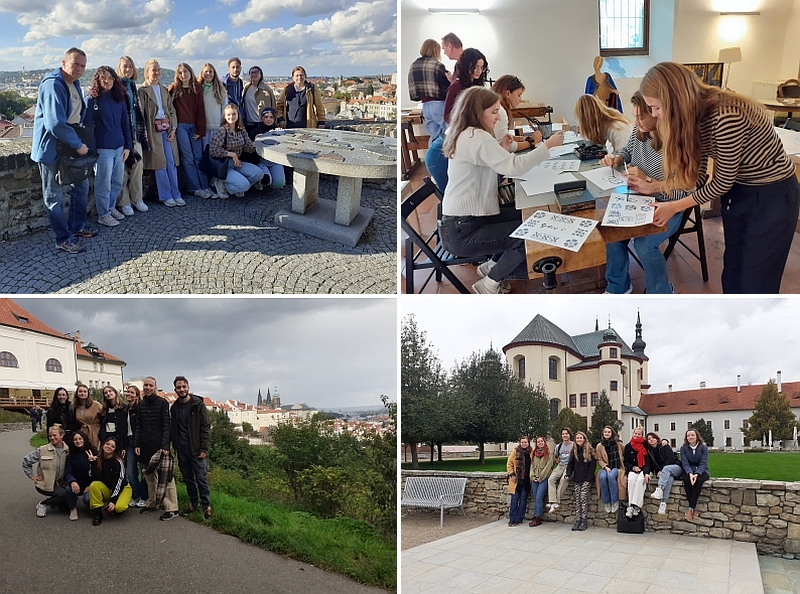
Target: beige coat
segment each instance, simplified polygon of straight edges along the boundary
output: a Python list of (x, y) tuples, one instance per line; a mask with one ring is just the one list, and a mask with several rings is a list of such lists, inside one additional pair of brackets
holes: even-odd
[[(618, 441), (617, 444), (619, 452), (620, 467), (617, 479), (619, 493), (618, 498), (619, 501), (627, 500), (627, 482), (624, 463), (624, 447), (621, 441)], [(595, 448), (597, 463), (600, 470), (608, 466), (608, 455), (601, 441)], [(596, 488), (599, 499), (601, 496), (599, 471), (596, 475)]]
[[(277, 102), (273, 90), (262, 80), (259, 84), (254, 94), (257, 107), (257, 112), (260, 117), (261, 110), (267, 107), (271, 107), (277, 111)], [(243, 96), (247, 94), (248, 90), (253, 84), (249, 82), (244, 85)]]
[[(145, 82), (138, 90), (140, 105), (144, 119), (149, 145), (149, 150), (145, 150), (143, 156), (143, 168), (151, 170), (166, 169), (166, 162), (161, 134), (155, 131), (154, 121), (158, 112), (158, 105), (155, 94), (154, 88)], [(162, 105), (164, 112), (170, 121), (171, 128), (177, 129), (178, 122), (176, 112), (166, 86), (160, 84)], [(179, 155), (177, 141), (173, 139), (171, 143), (175, 165), (179, 166)]]
[[(307, 107), (307, 122), (308, 128), (317, 128), (319, 123), (326, 121), (324, 105), (322, 103), (320, 90), (313, 85), (309, 83)], [(281, 92), (277, 102), (277, 108), (278, 120), (282, 120), (286, 121), (286, 89), (289, 87), (285, 87)]]
[(542, 458), (538, 458), (534, 455), (532, 449), (531, 459), (530, 478), (532, 482), (542, 482), (548, 479), (553, 469), (553, 455), (555, 444), (549, 441), (548, 440), (547, 445), (550, 453)]

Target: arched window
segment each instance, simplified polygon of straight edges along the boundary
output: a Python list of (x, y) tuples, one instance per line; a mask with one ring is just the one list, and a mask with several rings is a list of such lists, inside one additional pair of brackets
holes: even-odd
[(559, 361), (557, 357), (551, 356), (548, 361), (549, 371), (549, 379), (554, 381), (558, 381), (558, 375)]
[(17, 368), (19, 367), (17, 358), (11, 353), (3, 350), (0, 354), (0, 367), (4, 367)]
[(526, 376), (526, 364), (525, 357), (521, 356), (515, 360), (516, 366), (516, 371), (519, 379), (524, 380)]
[(46, 371), (51, 372), (58, 373), (62, 373), (63, 369), (61, 364), (56, 358), (51, 358), (46, 361)]
[(554, 420), (558, 417), (559, 411), (560, 401), (554, 398), (550, 400), (550, 420)]

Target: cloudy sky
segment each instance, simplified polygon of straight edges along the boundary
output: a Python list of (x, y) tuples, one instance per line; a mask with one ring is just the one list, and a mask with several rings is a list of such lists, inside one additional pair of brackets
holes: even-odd
[(89, 69), (105, 64), (115, 66), (120, 55), (130, 55), (139, 67), (149, 58), (158, 58), (163, 67), (174, 69), (179, 62), (186, 61), (197, 70), (208, 60), (225, 73), (228, 57), (239, 56), (246, 68), (259, 64), (267, 75), (284, 75), (288, 78), (294, 65), (304, 65), (310, 76), (327, 75), (390, 74), (396, 70), (397, 22), (396, 0), (14, 0), (0, 0), (0, 70), (37, 69), (58, 66), (65, 50), (77, 45), (87, 52)]
[(396, 402), (397, 330), (396, 300), (391, 298), (144, 298), (14, 298), (19, 305), (55, 329), (68, 334), (80, 329), (82, 342), (90, 342), (128, 363), (122, 374), (128, 380), (153, 374), (162, 389), (170, 391), (175, 374), (188, 377), (193, 392), (218, 400), (235, 399), (255, 404), (259, 387), (264, 395), (277, 385), (283, 404), (303, 402), (315, 408), (359, 406), (381, 406), (380, 395), (385, 394)]
[(634, 341), (637, 310), (641, 312), (652, 393), (667, 391), (669, 383), (673, 385), (673, 390), (698, 388), (701, 381), (706, 381), (708, 387), (736, 385), (736, 374), (741, 374), (743, 384), (767, 382), (781, 369), (783, 381), (800, 381), (800, 301), (794, 298), (669, 298), (581, 296), (540, 296), (524, 297), (506, 296), (502, 299), (452, 297), (401, 299), (401, 314), (414, 313), (419, 329), (426, 331), (446, 370), (476, 350), (486, 350), (490, 344), (501, 350), (539, 313), (571, 335), (593, 332), (598, 317), (601, 328), (606, 328), (610, 314), (612, 326), (629, 346)]

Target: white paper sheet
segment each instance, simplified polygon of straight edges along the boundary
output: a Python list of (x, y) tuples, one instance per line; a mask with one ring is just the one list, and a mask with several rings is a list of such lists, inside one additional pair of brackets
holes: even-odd
[(570, 173), (563, 173), (546, 170), (541, 170), (541, 174), (534, 177), (528, 180), (521, 180), (520, 185), (528, 196), (550, 192), (553, 192), (553, 188), (556, 183), (568, 182), (576, 180), (575, 176)]
[(602, 190), (606, 190), (625, 185), (627, 180), (618, 171), (615, 176), (614, 176), (610, 167), (597, 167), (597, 168), (581, 172), (584, 178), (596, 185)]
[(563, 248), (574, 252), (578, 252), (597, 223), (595, 220), (544, 211), (537, 211), (510, 235), (512, 237), (535, 241), (556, 247)]
[(800, 132), (776, 127), (775, 130), (781, 141), (787, 154), (791, 155), (800, 154)]
[(564, 144), (575, 143), (583, 139), (579, 134), (572, 130), (564, 131), (564, 137), (563, 142)]
[(580, 167), (580, 161), (575, 159), (551, 159), (544, 162), (537, 166), (537, 168), (555, 171), (578, 171)]
[(554, 147), (550, 149), (550, 158), (559, 157), (568, 154), (573, 153), (575, 147), (570, 145), (562, 145), (560, 146)]
[(609, 203), (603, 218), (602, 225), (609, 227), (633, 227), (640, 226), (652, 223), (655, 209), (654, 207), (650, 206), (654, 199), (652, 197), (633, 194), (628, 194), (612, 193), (609, 199)]

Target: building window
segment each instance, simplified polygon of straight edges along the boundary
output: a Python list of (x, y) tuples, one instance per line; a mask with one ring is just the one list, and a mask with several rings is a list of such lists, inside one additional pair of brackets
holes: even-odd
[(35, 398), (41, 398), (41, 390), (35, 389), (33, 390), (32, 391), (32, 396)]
[(524, 380), (526, 376), (525, 363), (525, 357), (520, 357), (517, 361), (517, 371), (519, 379)]
[(706, 426), (707, 424), (708, 429), (712, 429), (712, 422), (713, 421), (710, 420), (706, 421)]
[(670, 444), (672, 448), (675, 448), (676, 446), (676, 440), (677, 439), (674, 438), (670, 439)]
[(570, 408), (575, 408), (576, 406), (576, 394), (570, 394), (569, 397), (569, 404)]
[(618, 354), (618, 349), (613, 347), (611, 348), (610, 349), (610, 355), (609, 355), (611, 359), (617, 358)]
[(588, 397), (587, 393), (581, 393), (580, 396), (580, 406), (582, 407), (586, 407), (588, 402), (587, 397), (588, 399)]
[(731, 427), (730, 420), (724, 420), (724, 428), (725, 430), (729, 430)]
[(10, 395), (9, 388), (0, 388), (0, 398), (4, 398), (5, 399), (10, 397)]
[(558, 381), (558, 359), (555, 357), (550, 357), (548, 361), (549, 367), (549, 379), (553, 381)]
[(648, 55), (649, 51), (649, 0), (599, 0), (600, 56)]
[(687, 423), (687, 430), (692, 428), (692, 424), (694, 424), (690, 421), (688, 422)]
[(62, 373), (63, 371), (61, 363), (55, 358), (51, 358), (46, 361), (46, 366), (45, 364), (46, 371), (51, 372), (58, 373)]
[(654, 432), (656, 432), (656, 434), (659, 430), (659, 425), (660, 424), (656, 423), (654, 425)]
[(591, 406), (597, 406), (598, 402), (598, 393), (596, 392), (592, 392), (591, 395)]
[(104, 367), (102, 361), (100, 364), (100, 372), (104, 372)]
[(3, 350), (0, 354), (0, 367), (18, 368), (18, 361), (16, 357), (11, 353)]
[(614, 392), (618, 391), (618, 384), (617, 380), (611, 380), (610, 383), (610, 391)]
[(742, 428), (744, 429), (748, 429), (749, 427), (749, 421), (746, 419), (742, 421)]
[(93, 371), (97, 372), (98, 368), (97, 362), (93, 362)]
[(671, 424), (670, 422), (670, 431), (674, 432), (676, 429), (676, 423), (672, 422)]
[(555, 420), (559, 413), (559, 403), (560, 403), (558, 399), (550, 399), (550, 420)]
[(732, 447), (732, 438), (727, 436), (725, 442), (726, 440), (725, 446), (728, 447)]

